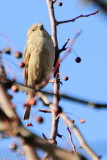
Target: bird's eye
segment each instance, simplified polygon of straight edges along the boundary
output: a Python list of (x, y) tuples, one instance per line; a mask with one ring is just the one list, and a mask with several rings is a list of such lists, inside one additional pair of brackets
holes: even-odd
[(35, 29), (31, 30), (34, 31), (35, 31)]

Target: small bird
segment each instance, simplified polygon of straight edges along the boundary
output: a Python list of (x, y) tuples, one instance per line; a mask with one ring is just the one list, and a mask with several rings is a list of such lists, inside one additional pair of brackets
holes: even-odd
[[(25, 84), (29, 87), (36, 89), (38, 89), (38, 85), (40, 85), (49, 75), (51, 71), (54, 64), (55, 58), (55, 51), (53, 42), (50, 35), (48, 33), (45, 29), (42, 23), (37, 23), (33, 25), (32, 25), (28, 31), (27, 36), (27, 44), (24, 51), (24, 61), (25, 65), (24, 72)], [(32, 94), (30, 93), (28, 93), (28, 100), (26, 103), (26, 108), (24, 116), (24, 120), (27, 119), (29, 119), (31, 106), (29, 105), (27, 105), (29, 101), (32, 97)]]

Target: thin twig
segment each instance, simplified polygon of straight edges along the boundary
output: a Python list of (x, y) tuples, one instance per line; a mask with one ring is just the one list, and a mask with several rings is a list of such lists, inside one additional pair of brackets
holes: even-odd
[(70, 130), (67, 124), (66, 123), (68, 133), (69, 135), (69, 139), (71, 143), (74, 153), (76, 153), (76, 148), (74, 144), (72, 139), (72, 135)]
[(77, 19), (83, 17), (88, 17), (96, 14), (100, 11), (96, 10), (95, 12), (85, 15), (82, 14), (72, 19), (63, 21), (57, 21), (57, 25), (65, 23), (73, 22)]
[(76, 125), (74, 125), (70, 119), (63, 113), (61, 113), (60, 112), (59, 117), (63, 119), (68, 126), (71, 127), (74, 133), (79, 141), (81, 146), (90, 156), (93, 160), (100, 160), (96, 154), (94, 152), (88, 145), (82, 135), (78, 128), (77, 129)]
[(66, 50), (67, 48), (66, 47), (70, 39), (68, 38), (65, 43), (62, 47), (63, 48), (59, 49), (59, 53), (60, 53)]

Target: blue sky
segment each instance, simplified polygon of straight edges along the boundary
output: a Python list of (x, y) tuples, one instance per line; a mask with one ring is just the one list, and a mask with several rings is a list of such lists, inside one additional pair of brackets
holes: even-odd
[[(99, 11), (99, 14), (86, 18), (81, 18), (75, 21), (70, 23), (64, 24), (58, 26), (58, 37), (59, 47), (61, 48), (67, 38), (73, 38), (78, 30), (79, 29), (83, 30), (81, 34), (76, 41), (73, 48), (82, 60), (79, 64), (75, 63), (76, 56), (73, 52), (63, 61), (61, 66), (60, 71), (63, 75), (67, 75), (69, 77), (69, 81), (65, 82), (62, 80), (63, 84), (61, 87), (61, 92), (65, 93), (87, 100), (102, 103), (107, 103), (107, 73), (106, 75), (107, 67), (107, 39), (107, 23), (106, 16), (103, 15), (101, 11)], [(43, 23), (48, 32), (51, 34), (49, 18), (47, 8), (45, 1), (35, 0), (27, 1), (29, 0), (11, 0), (7, 1), (5, 0), (1, 0), (0, 3), (1, 8), (0, 11), (0, 33), (4, 32), (11, 41), (15, 49), (23, 52), (26, 42), (26, 34), (29, 27), (33, 24), (37, 22)], [(70, 112), (75, 114), (80, 117), (82, 117), (86, 120), (86, 124), (80, 124), (79, 121), (70, 115), (70, 117), (76, 120), (76, 124), (79, 128), (90, 146), (95, 150), (97, 154), (101, 154), (103, 156), (102, 160), (107, 159), (107, 131), (105, 125), (107, 122), (107, 110), (103, 109), (92, 109), (86, 106), (72, 102), (69, 102), (61, 100), (60, 105), (64, 108), (64, 112)], [(81, 0), (77, 0), (73, 1), (69, 0), (66, 2), (63, 0), (63, 7), (58, 7), (56, 3), (55, 8), (56, 16), (57, 20), (64, 20), (71, 19), (81, 14), (88, 14), (94, 12), (98, 7), (91, 5), (84, 5)], [(50, 132), (51, 126), (51, 115), (44, 114), (38, 113), (38, 115), (42, 115), (45, 119), (43, 126), (39, 125), (34, 122), (34, 127), (31, 129), (40, 136), (43, 131), (48, 137)], [(18, 69), (18, 61), (12, 57), (4, 55), (4, 60), (6, 60), (10, 68), (14, 72), (9, 74), (11, 78), (13, 74), (16, 76), (18, 81), (24, 83), (23, 78), (22, 69)], [(17, 111), (20, 117), (23, 118), (24, 109), (22, 105), (26, 99), (26, 95), (23, 93), (17, 93), (13, 101), (17, 106)], [(63, 121), (60, 119), (59, 129), (59, 133), (64, 135), (68, 140), (68, 135)], [(8, 140), (2, 140), (0, 146), (0, 151), (4, 146), (5, 150), (8, 148), (6, 144), (11, 142)], [(9, 160), (12, 158), (8, 149), (7, 155), (0, 152), (0, 160), (5, 156)], [(6, 45), (3, 40), (3, 37), (0, 36), (0, 50), (7, 46)], [(32, 109), (32, 113), (43, 107), (40, 104)], [(73, 134), (74, 142), (78, 149), (79, 145), (77, 140)], [(49, 85), (44, 89), (52, 91), (52, 85)], [(59, 145), (63, 147), (64, 145), (63, 141), (58, 139)], [(11, 47), (11, 44), (6, 44)], [(13, 156), (16, 157), (15, 153)], [(25, 124), (27, 122), (22, 122)]]

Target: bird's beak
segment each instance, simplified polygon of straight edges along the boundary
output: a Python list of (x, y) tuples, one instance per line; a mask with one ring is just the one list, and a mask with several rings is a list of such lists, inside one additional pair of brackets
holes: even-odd
[(39, 29), (42, 30), (44, 29), (43, 24), (41, 24), (37, 27), (41, 28)]

